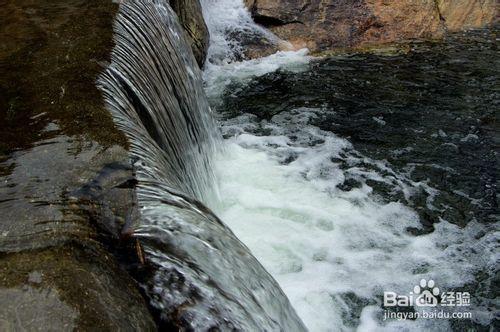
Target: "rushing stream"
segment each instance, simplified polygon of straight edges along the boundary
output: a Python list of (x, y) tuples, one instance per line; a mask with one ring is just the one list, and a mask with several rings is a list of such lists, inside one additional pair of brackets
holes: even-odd
[[(177, 0), (57, 1), (3, 0), (0, 57), (0, 114), (0, 224), (0, 331), (20, 330), (255, 331), (312, 332), (367, 331), (499, 331), (499, 213), (498, 208), (499, 84), (498, 27), (452, 35), (441, 41), (414, 42), (374, 52), (312, 57), (306, 49), (291, 51), (292, 46), (254, 22), (243, 0), (199, 0), (210, 36), (210, 49), (198, 2)], [(203, 70), (198, 67), (206, 50), (208, 55)], [(258, 54), (271, 55), (251, 60), (247, 59)]]
[[(279, 53), (266, 58), (239, 62), (230, 62), (239, 48), (226, 41), (240, 25), (225, 25), (226, 31), (212, 25), (213, 48), (204, 75), (207, 93), (220, 118), (225, 147), (216, 160), (216, 176), (219, 182), (221, 199), (213, 208), (279, 283), (310, 331), (381, 330), (462, 330), (466, 327), (488, 330), (487, 326), (497, 317), (498, 247), (498, 205), (496, 188), (498, 172), (497, 148), (499, 139), (497, 123), (499, 96), (497, 77), (499, 73), (496, 29), (454, 35), (442, 43), (414, 43), (386, 54), (357, 54), (318, 59), (308, 58), (306, 50)], [(432, 279), (443, 292), (470, 292), (472, 319), (450, 319), (384, 320), (383, 291), (408, 294), (422, 279)], [(246, 18), (235, 3), (226, 14)], [(223, 15), (221, 10), (212, 12), (205, 6), (205, 16)], [(463, 311), (461, 307), (449, 306), (444, 312)], [(420, 307), (412, 306), (407, 311), (422, 311)]]

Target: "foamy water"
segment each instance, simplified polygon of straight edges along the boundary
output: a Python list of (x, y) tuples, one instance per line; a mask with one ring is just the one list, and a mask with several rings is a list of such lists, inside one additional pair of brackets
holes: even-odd
[[(348, 141), (308, 124), (310, 119), (322, 110), (315, 109), (299, 109), (277, 115), (270, 121), (259, 121), (251, 115), (245, 115), (225, 122), (222, 127), (226, 136), (231, 136), (226, 142), (226, 152), (218, 157), (216, 172), (219, 179), (222, 200), (216, 211), (276, 279), (287, 295), (303, 321), (311, 331), (333, 331), (357, 329), (361, 331), (381, 330), (386, 331), (397, 330), (403, 327), (415, 328), (449, 329), (447, 320), (424, 320), (386, 323), (382, 319), (381, 302), (383, 291), (392, 291), (407, 295), (422, 278), (434, 279), (442, 290), (462, 286), (474, 280), (474, 273), (478, 271), (492, 271), (498, 259), (495, 249), (495, 233), (475, 241), (474, 236), (485, 230), (483, 226), (472, 222), (464, 230), (445, 221), (437, 224), (434, 233), (416, 237), (405, 231), (409, 227), (421, 228), (416, 212), (398, 202), (383, 202), (366, 183), (366, 179), (385, 179), (396, 188), (400, 185), (392, 179), (397, 176), (403, 183), (408, 182), (404, 174), (382, 172), (378, 173), (359, 166), (368, 162), (377, 167), (382, 163), (360, 155)], [(349, 177), (364, 183), (361, 187), (345, 192), (335, 187)], [(489, 317), (475, 307), (475, 319), (488, 322)], [(353, 166), (348, 169), (331, 160), (344, 160)], [(263, 129), (271, 134), (264, 136), (253, 134)]]
[(265, 39), (272, 43), (278, 43), (280, 39), (264, 28), (254, 23), (250, 14), (241, 0), (201, 0), (204, 17), (210, 33), (210, 46), (208, 54), (208, 64), (227, 64), (242, 56), (244, 51), (240, 42), (243, 38), (254, 38)]
[[(372, 159), (359, 153), (348, 140), (316, 128), (310, 121), (326, 110), (301, 108), (288, 110), (267, 121), (248, 114), (222, 121), (221, 125), (225, 140), (225, 149), (216, 160), (216, 176), (219, 180), (221, 201), (212, 207), (220, 217), (251, 250), (256, 257), (280, 284), (299, 315), (310, 331), (351, 331), (450, 330), (450, 321), (444, 320), (384, 321), (381, 303), (384, 290), (407, 295), (422, 278), (434, 280), (443, 291), (473, 283), (478, 272), (493, 274), (499, 259), (497, 241), (500, 234), (487, 226), (472, 221), (462, 229), (444, 220), (435, 225), (435, 231), (427, 235), (413, 236), (406, 230), (422, 228), (416, 212), (401, 202), (384, 200), (366, 183), (369, 179), (385, 183), (408, 200), (418, 191), (425, 191), (430, 198), (427, 203), (431, 209), (436, 190), (426, 183), (412, 181), (407, 174), (397, 172), (385, 161)], [(206, 91), (212, 100), (217, 99), (231, 83), (247, 84), (252, 78), (281, 69), (293, 71), (307, 70), (311, 59), (305, 50), (278, 53), (261, 59), (235, 62), (233, 54), (241, 51), (237, 40), (231, 38), (231, 30), (265, 34), (251, 19), (242, 1), (204, 0), (204, 14), (211, 32), (210, 60), (204, 72)], [(495, 315), (486, 309), (492, 304), (489, 299), (473, 298), (471, 310), (475, 321), (486, 325)], [(347, 179), (355, 179), (362, 186), (346, 191), (337, 188)]]
[(205, 83), (207, 95), (212, 98), (220, 96), (228, 85), (235, 82), (240, 84), (249, 82), (252, 78), (270, 73), (280, 69), (296, 72), (307, 70), (309, 62), (312, 58), (308, 53), (308, 49), (302, 49), (297, 51), (281, 51), (266, 57), (244, 61), (238, 61), (225, 64), (207, 64), (203, 76)]

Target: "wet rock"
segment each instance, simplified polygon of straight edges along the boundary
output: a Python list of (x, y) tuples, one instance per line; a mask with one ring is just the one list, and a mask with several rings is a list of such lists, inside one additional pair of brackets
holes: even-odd
[[(110, 250), (117, 247), (122, 230), (127, 220), (133, 220), (135, 194), (128, 184), (133, 177), (132, 168), (128, 166), (126, 150), (118, 146), (106, 148), (90, 141), (85, 147), (78, 141), (64, 135), (36, 143), (33, 148), (12, 154), (8, 161), (14, 165), (10, 174), (0, 178), (0, 266), (0, 302), (2, 306), (0, 317), (6, 330), (28, 328), (41, 324), (48, 329), (113, 329), (152, 330), (155, 326), (146, 304), (132, 278), (119, 265)], [(17, 310), (21, 312), (19, 319), (15, 319)]]
[[(132, 281), (114, 262), (114, 258), (96, 247), (92, 248), (75, 244), (28, 252), (3, 254), (1, 258), (0, 273), (0, 330), (5, 331), (27, 330), (32, 331), (43, 330), (66, 331), (75, 330), (86, 331), (99, 330), (154, 331), (155, 327), (143, 299)], [(38, 275), (34, 276), (34, 269)]]
[(176, 13), (183, 28), (186, 33), (195, 57), (200, 68), (203, 67), (206, 57), (209, 44), (209, 32), (204, 20), (201, 6), (199, 0), (170, 0), (170, 5)]
[(0, 189), (0, 210), (3, 211), (0, 217), (0, 232), (8, 235), (0, 238), (0, 251), (16, 251), (29, 250), (61, 244), (69, 241), (91, 236), (95, 231), (88, 221), (87, 216), (82, 214), (82, 204), (92, 209), (96, 208), (96, 202), (88, 200), (84, 203), (76, 204), (71, 199), (71, 188), (80, 188), (97, 176), (103, 166), (115, 160), (126, 160), (126, 151), (118, 146), (105, 148), (95, 143), (87, 142), (87, 146), (81, 146), (83, 143), (66, 136), (59, 136), (54, 138), (40, 141), (33, 148), (13, 153), (8, 162), (14, 165), (11, 173), (1, 178)]
[(255, 34), (251, 34), (239, 32), (235, 32), (231, 34), (231, 39), (238, 40), (242, 47), (242, 53), (236, 56), (234, 60), (241, 61), (248, 59), (252, 59), (267, 56), (275, 53), (281, 50), (287, 50), (288, 46), (283, 43), (268, 39), (266, 36)]
[(299, 0), (246, 0), (246, 4), (250, 10), (256, 22), (265, 26), (280, 37), (291, 42), (295, 49), (306, 47), (312, 51), (317, 52), (341, 48), (362, 48), (375, 45), (394, 43), (417, 38), (441, 38), (447, 29), (452, 30), (484, 26), (494, 21), (496, 10), (495, 0), (484, 1), (474, 0), (448, 1), (425, 0), (417, 1), (409, 0), (397, 1), (375, 0), (357, 0), (353, 1), (341, 0), (322, 1), (316, 0), (305, 1)]
[(125, 184), (131, 176), (125, 136), (116, 129), (95, 84), (97, 77), (108, 61), (113, 43), (113, 21), (118, 5), (112, 1), (91, 2), (84, 0), (8, 0), (0, 2), (0, 41), (0, 143), (0, 330), (154, 330), (156, 326), (136, 283), (121, 266), (111, 251), (127, 218), (133, 219), (134, 196)]
[(8, 304), (0, 314), (0, 328), (4, 331), (27, 330), (33, 331), (38, 330), (42, 327), (60, 331), (65, 330), (73, 330), (76, 326), (75, 321), (78, 316), (77, 312), (65, 303), (61, 301), (57, 290), (51, 289), (38, 289), (28, 286), (23, 288), (14, 288), (0, 289), (0, 298), (9, 299)]
[(0, 116), (0, 156), (16, 149), (29, 147), (32, 143), (56, 135), (58, 131), (46, 126), (52, 123), (68, 136), (81, 136), (97, 142), (102, 145), (126, 145), (125, 137), (114, 126), (111, 116), (104, 108), (100, 93), (94, 83), (103, 66), (109, 59), (109, 53), (113, 44), (112, 35), (113, 17), (117, 7), (111, 0), (97, 3), (88, 3), (82, 0), (59, 1), (23, 1), (2, 1), (0, 5), (0, 38), (2, 45), (0, 49)]

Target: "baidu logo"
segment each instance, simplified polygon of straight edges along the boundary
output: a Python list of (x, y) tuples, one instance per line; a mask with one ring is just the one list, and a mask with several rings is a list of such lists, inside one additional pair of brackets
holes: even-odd
[(401, 295), (394, 292), (384, 292), (384, 306), (387, 307), (397, 307), (395, 306), (404, 307), (414, 306), (423, 307), (435, 307), (439, 305), (444, 306), (470, 306), (470, 294), (467, 292), (440, 292), (440, 289), (436, 285), (435, 281), (431, 279), (429, 280), (421, 279), (420, 283), (414, 287), (412, 292), (407, 295)]
[(438, 305), (439, 302), (438, 297), (440, 293), (438, 287), (435, 287), (435, 282), (432, 280), (426, 281), (426, 279), (422, 279), (420, 282), (420, 285), (416, 285), (414, 288), (414, 294), (417, 296), (415, 301), (417, 306), (429, 306), (433, 307)]

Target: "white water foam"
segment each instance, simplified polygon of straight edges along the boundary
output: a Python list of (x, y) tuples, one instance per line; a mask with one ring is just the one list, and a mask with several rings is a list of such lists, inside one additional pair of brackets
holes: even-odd
[(308, 56), (308, 49), (302, 49), (297, 51), (281, 51), (266, 57), (244, 61), (233, 62), (225, 65), (207, 65), (203, 75), (205, 83), (207, 95), (213, 98), (221, 95), (229, 84), (234, 83), (244, 84), (249, 82), (253, 78), (267, 74), (281, 69), (293, 72), (298, 72), (307, 70), (309, 64), (312, 57)]
[(262, 38), (276, 44), (280, 41), (278, 37), (259, 25), (255, 24), (249, 12), (241, 0), (201, 0), (204, 18), (208, 27), (210, 35), (210, 46), (208, 56), (209, 63), (218, 64), (226, 64), (234, 61), (236, 57), (241, 57), (244, 51), (240, 42), (242, 38)]
[[(254, 116), (245, 115), (227, 122), (223, 125), (223, 132), (228, 136), (226, 153), (219, 157), (216, 171), (220, 180), (222, 202), (215, 210), (280, 284), (310, 331), (335, 331), (348, 330), (371, 331), (395, 331), (401, 328), (443, 330), (450, 329), (449, 322), (445, 320), (423, 320), (385, 323), (381, 320), (382, 310), (380, 304), (383, 291), (392, 291), (407, 295), (421, 278), (434, 279), (443, 290), (461, 286), (474, 281), (474, 272), (493, 273), (500, 257), (494, 250), (499, 233), (491, 233), (477, 240), (476, 236), (485, 231), (482, 225), (473, 222), (463, 229), (444, 221), (436, 225), (436, 230), (430, 234), (416, 237), (405, 231), (409, 227), (421, 228), (416, 212), (398, 202), (385, 202), (374, 194), (365, 181), (369, 178), (385, 179), (397, 187), (406, 182), (405, 175), (396, 172), (375, 174), (373, 170), (363, 169), (354, 161), (359, 160), (366, 164), (369, 159), (360, 155), (348, 141), (310, 125), (309, 120), (322, 110), (301, 109), (275, 116), (270, 122), (259, 122)], [(346, 192), (335, 187), (349, 177), (355, 178), (363, 184)], [(492, 317), (478, 304), (473, 313), (476, 320), (487, 323)], [(346, 169), (338, 160), (343, 160), (355, 166)], [(255, 133), (263, 129), (271, 134), (262, 137)], [(401, 179), (399, 183), (391, 181), (395, 175)], [(371, 161), (378, 168), (379, 161)]]
[(304, 49), (293, 51), (281, 51), (266, 57), (245, 61), (241, 61), (244, 56), (244, 50), (243, 39), (263, 39), (270, 43), (283, 46), (289, 44), (270, 32), (253, 21), (249, 12), (242, 0), (201, 0), (203, 15), (210, 33), (210, 43), (204, 73), (204, 79), (208, 97), (220, 96), (226, 86), (235, 81), (242, 83), (248, 82), (252, 77), (265, 75), (281, 68), (292, 71), (296, 71), (305, 69), (311, 58), (308, 54), (308, 50)]

